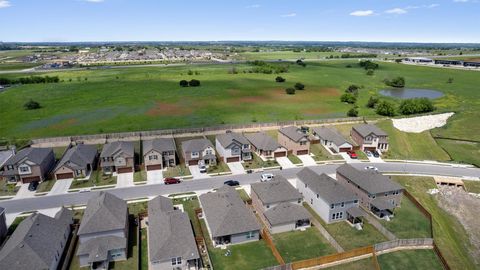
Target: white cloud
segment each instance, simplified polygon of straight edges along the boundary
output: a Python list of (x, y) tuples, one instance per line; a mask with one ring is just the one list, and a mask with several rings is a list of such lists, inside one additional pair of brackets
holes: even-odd
[(86, 2), (95, 3), (100, 3), (105, 1), (103, 0), (85, 0)]
[(440, 6), (439, 4), (433, 3), (435, 4), (426, 5), (426, 8), (434, 8)]
[(291, 13), (287, 14), (281, 15), (281, 17), (294, 17), (298, 15), (295, 13)]
[(7, 8), (11, 6), (11, 3), (9, 1), (5, 0), (0, 0), (0, 8)]
[(453, 2), (460, 3), (465, 3), (470, 1), (468, 0), (453, 0)]
[(385, 13), (390, 14), (394, 14), (399, 15), (408, 13), (406, 12), (408, 11), (402, 8), (392, 8), (394, 9), (386, 10)]
[(374, 15), (374, 14), (373, 10), (356, 10), (358, 11), (354, 11), (349, 14), (349, 15), (354, 16), (360, 16), (358, 17), (369, 16)]
[(254, 5), (250, 5), (245, 8), (259, 8), (262, 6), (258, 4), (252, 4)]

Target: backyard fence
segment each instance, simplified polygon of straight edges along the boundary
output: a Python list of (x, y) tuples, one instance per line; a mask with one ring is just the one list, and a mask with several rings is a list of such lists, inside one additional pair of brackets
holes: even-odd
[(414, 239), (399, 239), (391, 241), (379, 243), (374, 245), (375, 251), (378, 252), (392, 249), (400, 247), (428, 247), (433, 248), (433, 239), (431, 238), (416, 238)]
[(260, 232), (262, 238), (270, 248), (271, 249), (273, 254), (277, 261), (280, 265), (285, 265), (285, 262), (280, 254), (272, 240), (267, 228), (264, 227)]
[(317, 266), (336, 262), (348, 259), (365, 255), (371, 256), (375, 250), (373, 246), (366, 246), (368, 247), (363, 247), (344, 252), (334, 254), (311, 259), (304, 260), (291, 263), (292, 269), (295, 270), (305, 268), (313, 267)]
[(60, 265), (62, 266), (57, 269), (65, 270), (69, 269), (72, 260), (75, 255), (74, 253), (76, 248), (78, 238), (77, 233), (79, 228), (79, 224), (72, 224), (71, 227), (70, 239), (66, 245), (67, 249), (64, 255), (59, 264), (60, 267)]
[(315, 219), (315, 218), (311, 220), (312, 223), (324, 238), (335, 248), (337, 252), (344, 252), (344, 250), (338, 243), (330, 234), (320, 223), (317, 219)]

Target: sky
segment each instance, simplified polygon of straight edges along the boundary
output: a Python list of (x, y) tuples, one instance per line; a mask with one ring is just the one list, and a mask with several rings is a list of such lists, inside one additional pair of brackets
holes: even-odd
[(287, 0), (222, 0), (76, 0), (0, 0), (0, 41), (9, 42), (64, 42), (87, 41), (184, 41), (249, 40), (316, 41), (371, 41), (394, 42), (429, 42), (480, 43), (480, 0)]

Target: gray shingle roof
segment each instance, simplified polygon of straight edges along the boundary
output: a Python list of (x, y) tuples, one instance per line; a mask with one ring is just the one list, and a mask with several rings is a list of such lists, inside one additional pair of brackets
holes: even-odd
[(184, 260), (199, 259), (199, 254), (188, 214), (178, 210), (174, 210), (171, 200), (162, 196), (158, 196), (148, 202), (148, 218), (149, 220), (148, 235), (149, 261), (160, 261), (171, 260), (171, 258), (180, 257)]
[(313, 132), (322, 139), (325, 140), (333, 142), (335, 145), (339, 146), (346, 143), (350, 144), (336, 129), (328, 127), (322, 127), (317, 127), (313, 128)]
[(361, 124), (359, 125), (358, 125), (351, 127), (358, 132), (361, 136), (365, 137), (372, 133), (377, 136), (388, 136), (388, 134), (387, 133), (376, 126), (372, 124)]
[(80, 144), (68, 149), (61, 159), (57, 165), (55, 169), (56, 170), (63, 166), (69, 167), (74, 170), (81, 169), (86, 169), (87, 165), (93, 163), (97, 154), (97, 150), (95, 146), (91, 145)]
[(78, 231), (78, 235), (84, 235), (84, 234), (101, 232), (113, 230), (123, 229), (126, 227), (127, 219), (127, 211), (128, 213), (127, 205), (125, 201), (109, 193), (101, 191), (101, 192), (95, 194), (89, 199)]
[(4, 151), (0, 151), (0, 168), (14, 155), (14, 151), (12, 150), (6, 150)]
[(214, 148), (214, 147), (210, 140), (206, 139), (191, 139), (193, 140), (183, 141), (182, 144), (182, 150), (184, 153), (187, 152), (200, 152), (207, 148), (207, 147), (211, 147)]
[(18, 270), (33, 269), (49, 269), (57, 252), (60, 242), (64, 240), (64, 234), (68, 227), (72, 222), (73, 213), (70, 210), (62, 209), (60, 214), (54, 219), (43, 214), (35, 213), (23, 220), (19, 225), (0, 251), (0, 269)]
[(36, 164), (41, 164), (44, 159), (48, 157), (53, 150), (50, 148), (38, 148), (28, 147), (30, 148), (25, 148), (19, 151), (4, 164), (7, 165), (13, 165), (21, 161), (25, 158), (26, 158), (30, 161)]
[(109, 235), (108, 236), (104, 236), (92, 238), (83, 243), (79, 244), (78, 250), (76, 255), (88, 255), (88, 261), (89, 263), (101, 261), (104, 261), (108, 259), (108, 253), (110, 250), (126, 248), (127, 246), (127, 239), (124, 237)]
[(301, 205), (296, 204), (292, 203), (282, 203), (264, 212), (265, 217), (272, 226), (294, 222), (299, 220), (310, 219), (311, 217), (310, 213)]
[(104, 145), (100, 156), (103, 157), (110, 157), (119, 152), (123, 152), (124, 153), (129, 157), (134, 157), (134, 146), (133, 142), (115, 141)]
[(283, 176), (277, 175), (273, 180), (265, 182), (260, 182), (251, 184), (251, 188), (252, 190), (264, 204), (269, 204), (274, 203), (295, 201), (303, 198), (299, 191), (294, 188)]
[(349, 164), (345, 164), (337, 168), (337, 173), (341, 175), (371, 194), (375, 194), (399, 190), (403, 190), (403, 187), (398, 184), (389, 179), (390, 178), (372, 170), (358, 170)]
[(233, 133), (229, 133), (221, 134), (216, 136), (216, 140), (225, 148), (226, 148), (234, 141), (236, 141), (241, 144), (249, 144), (248, 140), (241, 134), (231, 132)]
[(143, 141), (143, 153), (145, 154), (152, 150), (154, 150), (161, 153), (167, 151), (174, 151), (176, 150), (175, 143), (173, 138), (160, 138), (152, 140), (147, 140)]
[(367, 215), (367, 213), (360, 208), (358, 207), (352, 207), (348, 209), (347, 208), (347, 213), (354, 217), (354, 218), (358, 217), (362, 217)]
[(318, 175), (314, 171), (309, 168), (305, 168), (296, 174), (298, 178), (303, 184), (307, 184), (307, 187), (315, 193), (321, 198), (325, 201), (330, 204), (334, 204), (344, 202), (353, 201), (359, 199), (356, 195), (334, 179), (325, 174)]
[(279, 132), (296, 142), (299, 142), (302, 138), (308, 139), (308, 135), (302, 132), (301, 131), (300, 129), (294, 126), (289, 126), (287, 127), (281, 128), (280, 127)]
[(258, 230), (261, 228), (256, 219), (252, 211), (248, 209), (234, 188), (228, 186), (224, 186), (215, 192), (211, 193), (202, 194), (199, 198), (212, 235), (214, 237), (224, 236)]
[(262, 150), (270, 151), (274, 151), (279, 148), (281, 147), (281, 145), (273, 139), (273, 138), (262, 132), (258, 132), (254, 133), (251, 133), (245, 134), (245, 136), (255, 148)]

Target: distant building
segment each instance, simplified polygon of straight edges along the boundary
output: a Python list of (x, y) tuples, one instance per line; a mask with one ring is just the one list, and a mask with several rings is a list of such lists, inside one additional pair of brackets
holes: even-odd
[(332, 150), (337, 153), (341, 152), (345, 152), (349, 151), (353, 149), (353, 145), (344, 138), (335, 128), (331, 127), (316, 127), (312, 129), (313, 136), (319, 140), (321, 145)]
[(185, 162), (188, 166), (199, 165), (215, 165), (217, 162), (216, 157), (216, 153), (213, 145), (211, 141), (207, 139), (194, 139), (182, 142), (181, 146), (183, 155)]
[(432, 59), (423, 57), (406, 57), (408, 58), (404, 58), (405, 63), (406, 62), (419, 63), (427, 64), (425, 63), (433, 63), (434, 61)]
[(252, 159), (252, 151), (250, 147), (250, 142), (241, 134), (232, 132), (230, 133), (221, 134), (216, 136), (216, 148), (219, 154), (223, 159), (225, 163), (232, 162), (247, 161)]
[(79, 144), (68, 149), (63, 156), (59, 162), (54, 170), (55, 180), (65, 179), (82, 178), (89, 176), (93, 170), (95, 166), (95, 162), (97, 159), (98, 152), (96, 146), (90, 145)]
[(374, 151), (379, 150), (383, 152), (387, 151), (389, 146), (388, 139), (388, 134), (384, 131), (376, 126), (372, 124), (361, 124), (352, 127), (350, 134), (354, 142), (360, 145), (360, 149), (363, 151)]
[(143, 156), (145, 167), (147, 171), (156, 170), (161, 170), (165, 168), (170, 167), (176, 166), (176, 147), (175, 142), (173, 138), (160, 138), (152, 140), (147, 140), (143, 141)]
[(287, 126), (289, 127), (280, 128), (278, 131), (278, 140), (279, 144), (286, 148), (289, 153), (293, 153), (295, 155), (309, 155), (310, 143), (307, 133), (302, 131), (303, 130), (294, 126)]
[(35, 181), (41, 182), (41, 181), (45, 180), (55, 165), (55, 159), (53, 151), (51, 148), (35, 148), (29, 147), (21, 150), (12, 157), (7, 160), (0, 169), (0, 173), (7, 181), (14, 182), (20, 181), (23, 183), (29, 183)]
[(463, 61), (459, 60), (454, 60), (442, 59), (438, 59), (434, 61), (436, 63), (434, 64), (443, 65), (463, 65)]
[(102, 169), (105, 174), (109, 174), (114, 172), (119, 173), (127, 173), (134, 172), (134, 146), (132, 142), (116, 141), (117, 142), (112, 142), (105, 145), (104, 146), (100, 155), (100, 165)]

